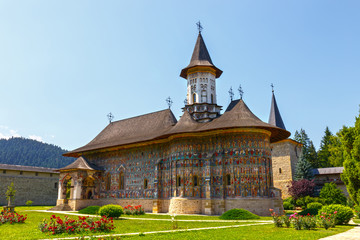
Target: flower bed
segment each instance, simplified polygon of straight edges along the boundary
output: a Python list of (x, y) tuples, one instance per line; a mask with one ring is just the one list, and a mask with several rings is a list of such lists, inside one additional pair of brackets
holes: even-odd
[(0, 215), (0, 223), (3, 224), (7, 223), (8, 221), (10, 224), (17, 223), (24, 223), (27, 218), (27, 215), (21, 215), (15, 212), (7, 211), (2, 211)]
[(124, 211), (126, 215), (144, 215), (145, 213), (144, 208), (143, 210), (142, 205), (133, 206), (129, 205), (125, 207), (124, 206)]
[(72, 219), (66, 216), (62, 219), (53, 215), (52, 215), (49, 220), (45, 219), (39, 224), (39, 228), (42, 232), (51, 234), (55, 234), (68, 233), (68, 234), (75, 233), (79, 233), (88, 231), (95, 232), (108, 232), (114, 229), (113, 221), (112, 218), (108, 218), (104, 216), (100, 219), (96, 219), (87, 217), (83, 217), (79, 216), (78, 219)]
[(272, 216), (275, 227), (283, 227), (284, 224), (286, 227), (290, 227), (292, 225), (295, 230), (302, 230), (300, 229), (309, 230), (314, 229), (318, 226), (327, 229), (331, 227), (335, 227), (335, 220), (337, 212), (336, 210), (333, 214), (328, 214), (324, 212), (323, 211), (321, 215), (316, 216), (312, 215), (309, 213), (306, 215), (301, 215), (297, 213), (295, 213), (289, 216), (285, 215), (279, 215), (275, 213), (272, 209), (270, 209), (271, 215)]

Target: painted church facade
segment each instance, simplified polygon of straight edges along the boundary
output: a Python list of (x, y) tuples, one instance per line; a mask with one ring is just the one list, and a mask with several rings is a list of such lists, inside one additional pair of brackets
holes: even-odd
[(220, 214), (232, 208), (243, 208), (260, 215), (269, 215), (269, 207), (280, 213), (283, 209), (280, 189), (274, 187), (272, 159), (272, 148), (279, 142), (285, 141), (291, 134), (278, 122), (281, 117), (276, 105), (274, 94), (269, 123), (263, 122), (253, 114), (242, 99), (232, 101), (223, 114), (220, 113), (221, 107), (217, 105), (216, 94), (216, 80), (223, 72), (213, 64), (200, 31), (199, 33), (190, 63), (179, 75), (187, 80), (187, 102), (183, 109), (183, 113), (178, 122), (169, 108), (168, 109), (118, 121), (112, 122), (89, 143), (63, 155), (78, 158), (75, 162), (59, 170), (60, 174), (58, 199), (56, 209), (61, 210), (71, 209), (76, 210), (92, 205), (118, 204), (122, 206), (130, 205), (142, 205), (147, 212), (159, 213)]

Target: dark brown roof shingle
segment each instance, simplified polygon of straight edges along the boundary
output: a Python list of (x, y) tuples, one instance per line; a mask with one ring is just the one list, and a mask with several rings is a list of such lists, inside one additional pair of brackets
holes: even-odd
[(103, 169), (99, 167), (94, 164), (89, 163), (85, 158), (81, 156), (75, 161), (67, 166), (64, 167), (57, 170), (59, 171), (76, 170), (86, 170), (99, 171), (103, 170)]
[(285, 130), (264, 122), (255, 116), (246, 105), (243, 100), (238, 100), (232, 108), (221, 116), (210, 122), (204, 123), (199, 123), (192, 119), (189, 113), (185, 111), (178, 123), (169, 109), (136, 117), (118, 121), (110, 124), (88, 144), (63, 155), (68, 156), (75, 156), (81, 154), (82, 152), (118, 146), (158, 139), (165, 138), (171, 135), (182, 133), (211, 131), (219, 129), (240, 128), (254, 128), (267, 130), (271, 132), (270, 142), (275, 142), (285, 139), (290, 136), (289, 132)]

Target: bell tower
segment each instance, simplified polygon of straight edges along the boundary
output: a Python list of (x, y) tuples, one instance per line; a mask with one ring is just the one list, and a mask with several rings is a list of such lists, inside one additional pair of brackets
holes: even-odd
[(216, 79), (220, 77), (223, 72), (213, 64), (211, 58), (207, 49), (201, 33), (202, 27), (200, 22), (197, 22), (199, 33), (189, 65), (181, 71), (180, 76), (187, 80), (187, 97), (185, 107), (182, 109), (188, 111), (194, 120), (201, 122), (207, 122), (221, 115), (220, 114), (221, 106), (217, 106), (216, 91)]

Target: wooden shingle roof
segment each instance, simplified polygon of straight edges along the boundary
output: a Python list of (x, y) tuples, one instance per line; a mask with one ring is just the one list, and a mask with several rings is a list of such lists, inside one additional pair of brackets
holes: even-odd
[(81, 156), (82, 157), (80, 157), (72, 163), (67, 166), (61, 168), (57, 170), (61, 172), (63, 171), (76, 170), (86, 170), (95, 171), (99, 171), (103, 170), (103, 169), (95, 165), (88, 162), (85, 158)]
[(173, 114), (169, 109), (119, 121), (111, 123), (88, 144), (63, 155), (66, 156), (79, 156), (84, 152), (136, 143), (157, 139), (163, 139), (175, 134), (195, 132), (203, 132), (222, 129), (237, 128), (251, 128), (267, 130), (271, 132), (270, 142), (276, 142), (288, 138), (291, 134), (285, 130), (262, 121), (252, 113), (243, 100), (236, 100), (231, 109), (225, 112), (224, 114), (210, 122), (200, 123), (193, 120), (189, 113), (185, 111), (178, 123)]
[(180, 76), (186, 79), (187, 77), (187, 73), (189, 69), (194, 67), (201, 66), (211, 67), (215, 70), (216, 74), (216, 78), (220, 77), (221, 73), (222, 75), (222, 70), (218, 69), (213, 63), (202, 36), (200, 32), (199, 33), (190, 62), (188, 66), (181, 71)]

